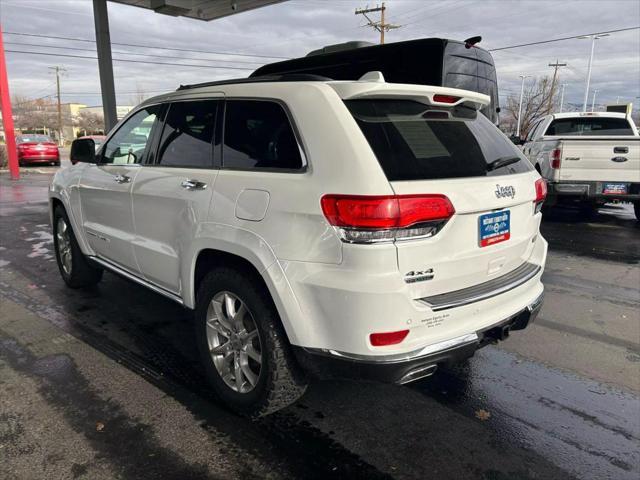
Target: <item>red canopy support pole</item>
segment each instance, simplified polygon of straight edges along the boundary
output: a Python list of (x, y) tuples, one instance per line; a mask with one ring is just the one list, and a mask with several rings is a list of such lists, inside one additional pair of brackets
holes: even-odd
[(13, 119), (8, 83), (8, 77), (7, 72), (3, 39), (2, 25), (0, 23), (0, 110), (2, 113), (2, 119), (4, 128), (11, 180), (19, 180), (19, 169), (16, 146)]

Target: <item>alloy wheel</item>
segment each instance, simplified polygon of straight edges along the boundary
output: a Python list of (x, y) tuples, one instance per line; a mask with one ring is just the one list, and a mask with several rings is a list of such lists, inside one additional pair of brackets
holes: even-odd
[(69, 228), (64, 218), (60, 217), (57, 222), (56, 235), (58, 253), (63, 270), (67, 275), (71, 275), (72, 265), (72, 254), (70, 232)]
[(209, 350), (213, 362), (218, 373), (227, 386), (238, 393), (247, 393), (253, 390), (257, 384), (259, 379), (262, 365), (262, 349), (257, 327), (252, 314), (242, 300), (236, 295), (227, 291), (223, 291), (216, 294), (211, 301), (207, 310), (206, 331)]

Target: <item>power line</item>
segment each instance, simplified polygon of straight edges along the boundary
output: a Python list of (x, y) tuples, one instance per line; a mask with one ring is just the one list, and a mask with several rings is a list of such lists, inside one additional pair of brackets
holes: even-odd
[[(135, 56), (151, 57), (201, 61), (205, 61), (209, 62), (213, 61), (232, 62), (239, 64), (249, 64), (262, 65), (265, 63), (261, 61), (242, 61), (236, 60), (210, 59), (186, 58), (183, 56), (157, 55), (136, 52), (114, 51), (111, 53)], [(95, 52), (95, 49), (83, 48), (72, 46), (58, 46), (43, 44), (34, 44), (15, 42), (4, 42), (5, 45), (13, 45), (27, 47), (42, 47), (46, 48), (79, 51)]]
[(601, 35), (607, 33), (614, 33), (633, 30), (640, 29), (640, 25), (635, 27), (631, 27), (619, 29), (593, 33), (577, 35), (572, 36), (540, 41), (532, 42), (528, 43), (509, 46), (502, 47), (493, 49), (489, 49), (490, 52), (498, 51), (529, 46), (535, 45), (544, 44), (573, 39), (584, 36), (597, 35)]
[[(203, 68), (220, 69), (243, 70), (247, 71), (252, 70), (252, 68), (225, 66), (218, 66), (208, 65), (192, 64), (172, 63), (148, 61), (139, 60), (117, 59), (113, 58), (113, 62), (121, 62), (145, 64), (163, 65), (172, 66)], [(35, 52), (5, 49), (5, 52), (10, 53), (17, 53), (37, 55), (60, 57), (76, 58), (97, 60), (97, 57), (55, 53), (45, 52)]]
[[(205, 53), (219, 55), (250, 57), (264, 58), (283, 59), (290, 59), (289, 57), (255, 54), (224, 52), (202, 50), (190, 49), (185, 49), (172, 47), (135, 44), (115, 42), (111, 42), (112, 45), (126, 46), (131, 47), (145, 48), (197, 53)], [(92, 43), (96, 43), (96, 41), (94, 40), (78, 38), (38, 34), (32, 34), (21, 32), (4, 32), (5, 35), (13, 35), (20, 36), (44, 38)]]

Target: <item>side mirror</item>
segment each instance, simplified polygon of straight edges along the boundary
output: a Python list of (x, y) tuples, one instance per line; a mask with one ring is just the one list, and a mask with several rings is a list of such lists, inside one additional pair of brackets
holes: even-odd
[(510, 137), (510, 139), (513, 143), (515, 145), (523, 145), (524, 143), (524, 141), (519, 137), (514, 135)]
[(70, 154), (70, 160), (73, 165), (79, 162), (88, 163), (96, 163), (95, 140), (88, 138), (83, 139), (77, 139), (72, 142)]

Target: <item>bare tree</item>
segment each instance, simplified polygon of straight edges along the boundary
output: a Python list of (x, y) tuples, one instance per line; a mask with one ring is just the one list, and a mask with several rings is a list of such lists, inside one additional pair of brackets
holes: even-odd
[(149, 98), (149, 96), (146, 92), (140, 85), (141, 84), (136, 84), (136, 92), (129, 98), (133, 106), (138, 105), (148, 98)]
[(79, 127), (83, 135), (89, 135), (104, 134), (104, 117), (96, 113), (81, 110), (79, 113), (75, 123), (75, 126)]
[(13, 113), (15, 127), (21, 130), (37, 130), (44, 129), (57, 130), (58, 124), (56, 104), (52, 100), (42, 98), (33, 100), (23, 96), (15, 95), (12, 100)]
[[(553, 86), (550, 77), (546, 76), (536, 79), (536, 81), (525, 88), (522, 103), (522, 115), (520, 123), (521, 137), (525, 137), (535, 122), (542, 117), (551, 113), (554, 109), (556, 104), (558, 87), (557, 83)], [(518, 120), (519, 104), (520, 99), (518, 95), (510, 95), (507, 99), (506, 105), (504, 109), (505, 117), (504, 122), (513, 126), (513, 131)]]

